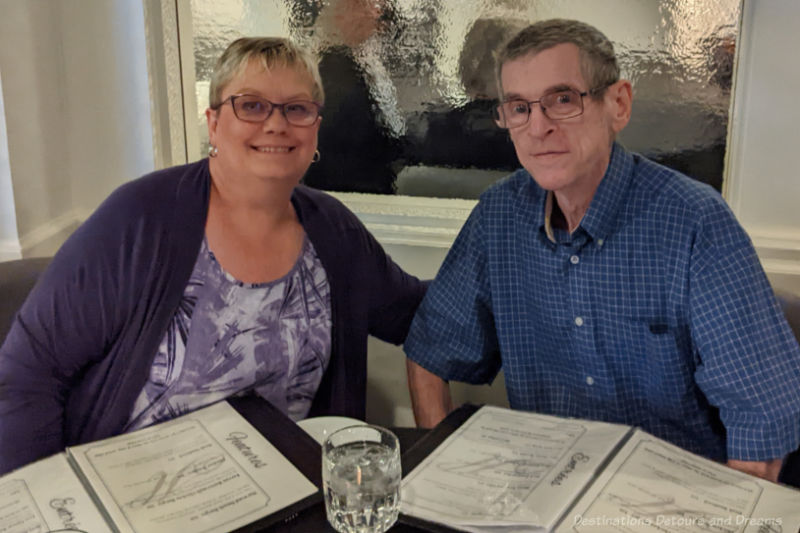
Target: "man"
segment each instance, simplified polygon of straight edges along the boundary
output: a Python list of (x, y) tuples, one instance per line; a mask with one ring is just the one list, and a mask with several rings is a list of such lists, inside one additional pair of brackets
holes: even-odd
[(452, 406), (445, 379), (488, 384), (503, 366), (510, 405), (514, 408), (635, 425), (691, 451), (775, 481), (786, 453), (796, 448), (800, 439), (800, 350), (780, 311), (751, 243), (718, 193), (707, 186), (624, 150), (614, 139), (629, 121), (632, 99), (631, 82), (621, 79), (611, 42), (595, 28), (576, 21), (550, 20), (534, 24), (518, 33), (500, 52), (497, 63), (501, 98), (496, 121), (509, 132), (522, 168), (485, 192), (461, 231), (416, 316), (405, 345), (409, 360), (409, 383), (418, 424), (425, 426), (436, 424)]

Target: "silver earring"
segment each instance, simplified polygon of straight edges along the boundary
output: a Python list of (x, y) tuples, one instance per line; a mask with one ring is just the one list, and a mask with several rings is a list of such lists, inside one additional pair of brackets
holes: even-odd
[(320, 161), (321, 159), (321, 154), (319, 150), (316, 150), (314, 153), (312, 160), (312, 163), (315, 163)]
[(213, 145), (210, 145), (208, 151), (208, 156), (212, 158), (217, 157), (219, 151), (217, 147)]

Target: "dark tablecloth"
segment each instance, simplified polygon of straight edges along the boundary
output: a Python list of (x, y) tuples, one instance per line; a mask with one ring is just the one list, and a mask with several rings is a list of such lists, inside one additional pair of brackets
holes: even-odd
[[(397, 427), (389, 428), (398, 436), (402, 457), (402, 471), (405, 476), (468, 418), (477, 410), (477, 406), (466, 404), (453, 411), (445, 420), (432, 430), (413, 428)], [(319, 502), (299, 512), (285, 521), (264, 530), (270, 533), (336, 533), (327, 521), (323, 502)], [(450, 533), (451, 529), (400, 514), (400, 519), (389, 531), (393, 533)]]

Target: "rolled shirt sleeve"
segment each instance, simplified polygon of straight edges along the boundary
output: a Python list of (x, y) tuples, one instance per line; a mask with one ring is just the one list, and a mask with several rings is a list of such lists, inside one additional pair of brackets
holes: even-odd
[(407, 357), (445, 380), (456, 380), (476, 384), (490, 383), (501, 367), (500, 355), (492, 310), (489, 277), (486, 271), (486, 263), (483, 227), (481, 220), (483, 204), (479, 203), (469, 217), (448, 254), (417, 312), (404, 346)]
[(728, 458), (757, 461), (779, 458), (797, 448), (800, 440), (800, 349), (782, 313), (749, 238), (721, 201), (716, 205), (709, 205), (703, 215), (703, 223), (695, 241), (690, 268), (690, 321), (692, 336), (700, 361), (695, 373), (695, 380), (712, 405), (718, 407), (720, 418), (725, 427)]

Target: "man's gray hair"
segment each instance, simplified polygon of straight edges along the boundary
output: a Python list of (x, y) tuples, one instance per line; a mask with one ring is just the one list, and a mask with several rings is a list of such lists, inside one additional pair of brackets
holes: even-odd
[(224, 87), (253, 60), (259, 61), (266, 70), (276, 67), (284, 67), (293, 68), (308, 74), (312, 81), (312, 99), (320, 104), (324, 104), (324, 93), (317, 63), (314, 57), (287, 39), (275, 37), (243, 37), (232, 42), (226, 49), (217, 61), (211, 77), (209, 91), (209, 108), (216, 109), (221, 103), (221, 98)]
[[(605, 88), (619, 80), (619, 70), (613, 46), (606, 36), (593, 26), (576, 20), (560, 19), (549, 19), (532, 24), (521, 30), (500, 49), (496, 63), (496, 74), (499, 88), (502, 92), (501, 73), (504, 64), (526, 55), (535, 54), (560, 44), (571, 43), (579, 48), (581, 60), (581, 72), (588, 85), (588, 90)], [(599, 90), (592, 94), (598, 98), (602, 97), (603, 91)]]

